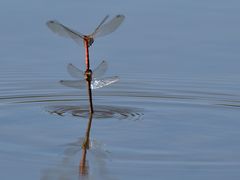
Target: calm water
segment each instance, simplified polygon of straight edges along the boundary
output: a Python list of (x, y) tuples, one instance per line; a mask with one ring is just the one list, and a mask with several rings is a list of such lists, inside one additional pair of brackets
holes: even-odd
[[(240, 50), (240, 27), (239, 23), (240, 13), (240, 3), (236, 1), (203, 1), (195, 2), (187, 0), (129, 2), (93, 1), (33, 1), (25, 0), (24, 2), (0, 1), (0, 18), (1, 22), (0, 37), (0, 179), (67, 179), (162, 179), (167, 180), (178, 179), (240, 179), (240, 174), (240, 92)], [(71, 40), (62, 38), (54, 34), (46, 27), (45, 22), (50, 19), (56, 19), (69, 26), (84, 33), (91, 32), (99, 21), (107, 14), (114, 15), (120, 13), (126, 15), (126, 20), (116, 32), (104, 38), (97, 39), (90, 51), (91, 66), (95, 67), (103, 60), (107, 60), (109, 64), (108, 75), (120, 75), (120, 81), (108, 87), (93, 91), (95, 112), (91, 132), (91, 146), (87, 154), (88, 175), (81, 175), (79, 168), (81, 157), (81, 148), (88, 121), (88, 103), (85, 90), (77, 90), (61, 86), (58, 81), (62, 79), (71, 79), (66, 70), (66, 64), (71, 63), (84, 69), (84, 48), (78, 46)]]

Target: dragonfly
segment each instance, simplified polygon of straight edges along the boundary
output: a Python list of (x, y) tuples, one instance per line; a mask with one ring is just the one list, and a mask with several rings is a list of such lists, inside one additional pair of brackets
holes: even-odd
[[(89, 55), (89, 48), (93, 43), (95, 38), (107, 35), (111, 33), (117, 29), (123, 21), (125, 17), (124, 15), (117, 15), (112, 19), (110, 21), (106, 22), (109, 17), (109, 15), (108, 15), (104, 17), (104, 18), (92, 33), (88, 35), (85, 35), (74, 30), (66, 26), (55, 20), (52, 20), (47, 22), (47, 26), (55, 33), (56, 33), (61, 36), (70, 38), (74, 40), (77, 44), (84, 42), (85, 52), (85, 59), (86, 69), (85, 73), (71, 64), (68, 65), (68, 70), (71, 76), (79, 78), (80, 76), (80, 80), (64, 80), (60, 81), (60, 83), (66, 86), (78, 88), (82, 88), (85, 84), (86, 79), (87, 83), (89, 98), (90, 108), (90, 112), (93, 113), (92, 96), (91, 88), (92, 89), (94, 89), (106, 86), (115, 82), (119, 79), (116, 76), (112, 77), (99, 79), (95, 78), (100, 75), (101, 76), (106, 72), (101, 70), (104, 66), (105, 62), (102, 63), (92, 72), (90, 68)], [(82, 79), (84, 79), (85, 77), (85, 80), (81, 80)], [(77, 76), (75, 75), (78, 74)], [(83, 76), (84, 78), (81, 77)]]
[[(106, 61), (102, 61), (93, 71), (92, 73), (91, 88), (92, 89), (96, 89), (104, 87), (116, 82), (119, 80), (119, 77), (117, 76), (106, 77), (102, 77), (105, 73), (107, 71), (108, 65)], [(65, 86), (73, 88), (82, 89), (86, 87), (85, 72), (81, 70), (72, 64), (68, 64), (67, 69), (68, 73), (74, 78), (78, 80), (60, 80), (60, 83)]]
[(109, 15), (105, 16), (104, 18), (92, 33), (88, 35), (85, 35), (66, 26), (62, 24), (56, 20), (51, 20), (47, 22), (47, 26), (55, 33), (56, 33), (61, 36), (70, 38), (76, 42), (77, 44), (81, 44), (82, 42), (87, 41), (88, 43), (88, 47), (90, 47), (93, 43), (95, 38), (104, 36), (109, 34), (116, 30), (124, 20), (125, 17), (126, 16), (118, 14), (120, 15), (117, 15), (112, 19), (110, 21), (106, 22), (109, 17)]

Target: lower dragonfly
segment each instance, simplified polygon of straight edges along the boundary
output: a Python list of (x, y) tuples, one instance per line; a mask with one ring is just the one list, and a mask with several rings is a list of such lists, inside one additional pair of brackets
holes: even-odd
[[(102, 61), (93, 71), (92, 73), (91, 88), (92, 89), (96, 89), (104, 87), (116, 82), (120, 79), (119, 78), (118, 76), (105, 77), (102, 77), (105, 73), (107, 71), (108, 65), (106, 61)], [(81, 70), (72, 64), (68, 64), (67, 69), (69, 74), (74, 78), (79, 79), (77, 80), (61, 80), (60, 83), (65, 86), (79, 89), (86, 88), (86, 77), (85, 72)]]

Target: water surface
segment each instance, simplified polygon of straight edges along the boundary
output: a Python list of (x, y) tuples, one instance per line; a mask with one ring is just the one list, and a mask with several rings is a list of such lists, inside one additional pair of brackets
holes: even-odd
[[(181, 1), (141, 1), (138, 6), (133, 2), (66, 1), (56, 2), (26, 0), (20, 4), (9, 1), (1, 2), (0, 18), (3, 26), (0, 31), (0, 86), (0, 179), (17, 179), (20, 174), (22, 179), (165, 179), (239, 179), (240, 157), (239, 131), (240, 103), (239, 92), (240, 88), (239, 69), (240, 26), (238, 22), (240, 15), (240, 4), (236, 1), (210, 1), (192, 2), (187, 0)], [(79, 168), (81, 157), (81, 148), (88, 120), (88, 101), (85, 90), (70, 89), (59, 84), (59, 80), (71, 78), (66, 71), (66, 65), (71, 62), (80, 68), (84, 67), (84, 50), (69, 40), (57, 36), (47, 29), (45, 22), (50, 19), (55, 19), (84, 33), (89, 31), (109, 12), (112, 16), (120, 12), (127, 16), (126, 20), (118, 30), (105, 38), (98, 39), (90, 50), (91, 65), (94, 67), (103, 60), (107, 60), (109, 64), (108, 75), (120, 75), (120, 81), (108, 87), (93, 91), (95, 112), (91, 132), (91, 145), (87, 155), (88, 175), (81, 175)]]

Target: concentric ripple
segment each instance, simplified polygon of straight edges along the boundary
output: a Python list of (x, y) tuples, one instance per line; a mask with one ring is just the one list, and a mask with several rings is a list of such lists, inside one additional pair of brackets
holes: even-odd
[[(94, 105), (94, 118), (101, 119), (111, 118), (115, 118), (121, 120), (125, 119), (132, 120), (140, 120), (143, 115), (142, 109), (136, 108), (127, 107), (113, 106), (96, 105), (95, 107)], [(61, 116), (66, 115), (70, 115), (79, 117), (88, 118), (89, 116), (89, 110), (88, 106), (82, 106), (62, 105), (58, 105), (56, 106), (50, 106), (46, 107), (46, 109), (49, 113), (54, 114), (60, 115)]]

